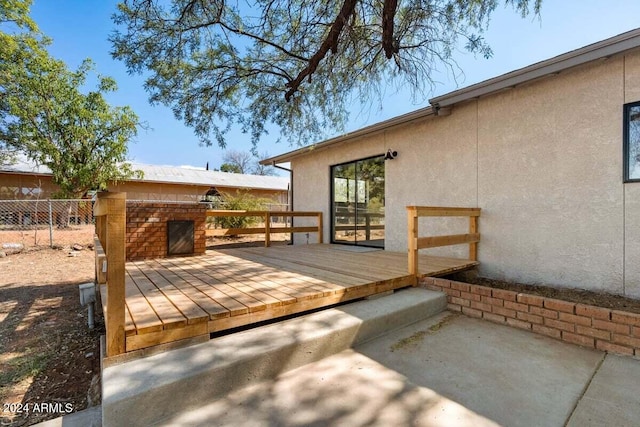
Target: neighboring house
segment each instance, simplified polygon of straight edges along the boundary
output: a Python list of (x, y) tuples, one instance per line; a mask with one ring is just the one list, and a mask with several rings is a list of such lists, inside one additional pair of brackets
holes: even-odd
[[(307, 147), (261, 161), (265, 164), (291, 163), (294, 193), (293, 210), (322, 210), (326, 217), (325, 242), (378, 246), (394, 251), (407, 251), (407, 205), (480, 207), (479, 271), (482, 276), (515, 281), (584, 288), (640, 297), (640, 176), (636, 158), (640, 153), (640, 28), (504, 75), (431, 99), (431, 106)], [(424, 221), (430, 234), (451, 234), (454, 219), (443, 225)], [(363, 235), (361, 229), (367, 214), (377, 216), (378, 234)], [(460, 246), (431, 250), (439, 254), (464, 254), (467, 248)], [(307, 238), (295, 238), (296, 243), (306, 242)]]
[[(132, 163), (133, 169), (141, 170), (144, 176), (140, 179), (131, 179), (109, 184), (108, 191), (126, 192), (129, 200), (179, 201), (196, 202), (227, 193), (234, 194), (238, 191), (245, 191), (257, 197), (272, 200), (272, 207), (277, 210), (286, 209), (289, 199), (289, 179), (284, 177), (264, 176), (237, 174), (182, 167), (148, 165)], [(52, 181), (52, 175), (49, 169), (21, 159), (9, 165), (0, 165), (0, 200), (50, 198), (57, 191), (57, 187)]]

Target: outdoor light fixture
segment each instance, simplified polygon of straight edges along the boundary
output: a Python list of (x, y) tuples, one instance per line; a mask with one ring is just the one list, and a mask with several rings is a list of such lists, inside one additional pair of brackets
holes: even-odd
[(388, 150), (384, 158), (385, 162), (387, 160), (392, 160), (396, 158), (398, 154), (397, 151), (396, 151), (389, 149)]

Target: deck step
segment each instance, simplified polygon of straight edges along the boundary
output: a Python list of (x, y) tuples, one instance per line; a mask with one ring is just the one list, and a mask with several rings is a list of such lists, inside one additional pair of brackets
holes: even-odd
[(329, 356), (390, 332), (440, 313), (447, 307), (444, 294), (416, 288), (410, 288), (378, 299), (362, 301), (211, 340), (207, 342), (108, 367), (103, 370), (103, 426), (137, 425), (144, 426), (158, 424), (174, 413), (200, 406), (239, 388), (258, 382), (275, 378), (282, 373)]

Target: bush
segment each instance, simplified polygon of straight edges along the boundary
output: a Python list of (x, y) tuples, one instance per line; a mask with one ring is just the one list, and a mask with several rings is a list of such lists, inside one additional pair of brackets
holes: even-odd
[[(247, 191), (242, 191), (238, 190), (235, 194), (229, 193), (223, 193), (220, 199), (213, 203), (213, 209), (238, 210), (245, 210), (249, 211), (266, 210), (267, 206), (271, 201), (265, 198), (259, 198), (252, 195)], [(243, 228), (250, 227), (260, 222), (263, 219), (260, 217), (213, 217), (208, 220), (213, 221), (216, 227), (225, 229), (230, 228)]]

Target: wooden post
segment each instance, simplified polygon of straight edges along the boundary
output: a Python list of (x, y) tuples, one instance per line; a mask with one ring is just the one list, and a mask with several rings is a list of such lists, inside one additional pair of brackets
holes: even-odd
[(318, 212), (317, 218), (318, 222), (318, 243), (322, 244), (323, 242), (323, 216), (322, 212)]
[(265, 214), (264, 218), (265, 224), (265, 247), (269, 247), (270, 245), (270, 221), (271, 217), (269, 211), (266, 211)]
[(125, 257), (126, 239), (125, 235), (126, 223), (126, 193), (99, 193), (98, 200), (101, 205), (98, 213), (105, 215), (105, 225), (103, 246), (107, 256), (107, 297), (106, 330), (106, 348), (108, 357), (125, 353)]
[[(473, 234), (478, 233), (478, 216), (469, 216), (469, 234)], [(478, 255), (477, 251), (477, 247), (478, 243), (477, 242), (469, 243), (469, 259), (473, 261), (477, 261)]]
[(418, 273), (418, 250), (417, 246), (418, 232), (418, 218), (416, 206), (407, 206), (408, 220), (408, 272), (417, 278)]

